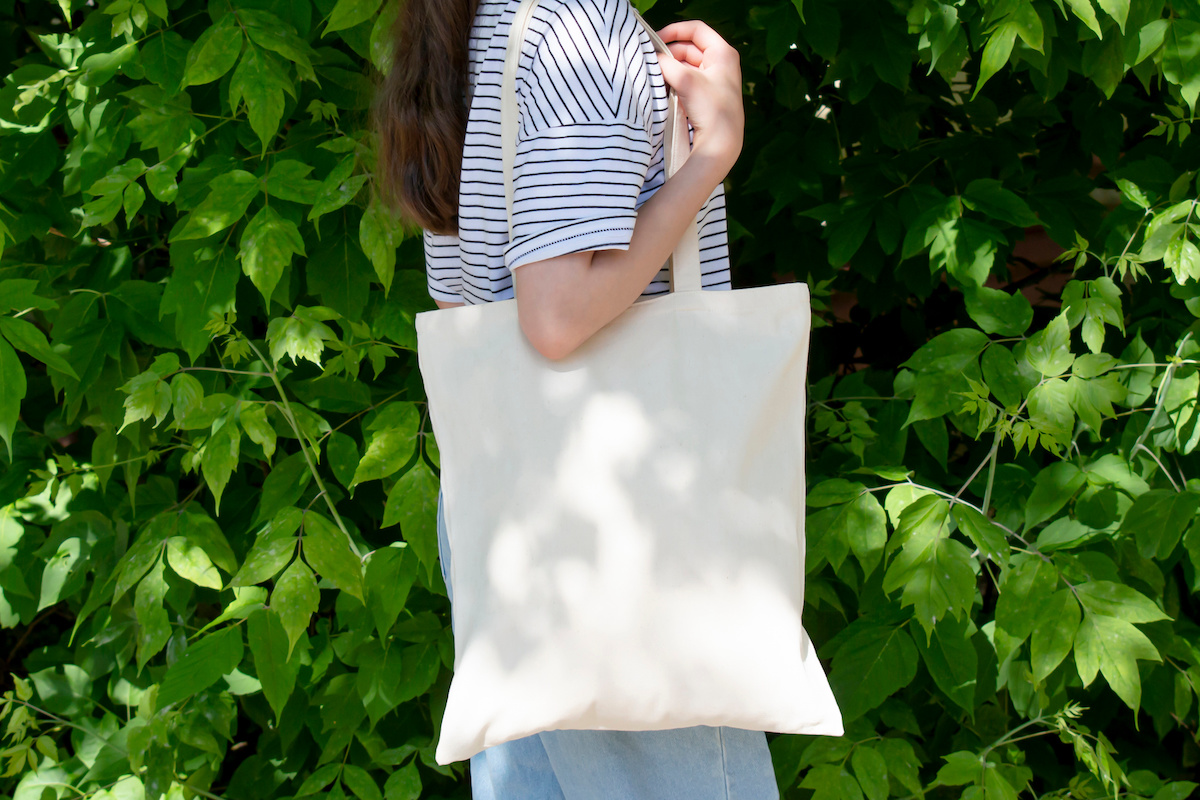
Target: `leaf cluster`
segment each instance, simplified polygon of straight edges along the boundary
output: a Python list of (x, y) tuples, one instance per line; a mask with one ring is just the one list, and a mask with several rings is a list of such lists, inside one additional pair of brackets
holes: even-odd
[[(377, 76), (388, 64), (398, 0), (0, 0), (6, 70), (0, 105), (0, 646), (9, 677), (0, 702), (0, 790), (18, 799), (355, 798), (373, 800), (469, 796), (465, 766), (438, 767), (431, 756), (454, 658), (436, 541), (439, 458), (416, 362), (414, 314), (429, 308), (419, 236), (399, 223), (372, 188), (376, 146), (366, 118)], [(1157, 0), (761, 0), (639, 0), (656, 25), (680, 15), (708, 20), (741, 51), (748, 143), (727, 184), (730, 244), (738, 286), (801, 278), (813, 287), (806, 620), (846, 718), (846, 738), (770, 737), (782, 796), (818, 800), (1013, 800), (1020, 796), (1186, 800), (1200, 755), (1200, 452), (1200, 219), (1200, 144), (1190, 135), (1200, 90), (1200, 6)]]

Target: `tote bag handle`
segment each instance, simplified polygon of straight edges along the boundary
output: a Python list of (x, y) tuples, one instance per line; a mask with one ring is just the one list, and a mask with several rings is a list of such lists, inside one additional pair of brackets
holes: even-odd
[[(518, 108), (516, 94), (516, 77), (523, 43), (530, 18), (539, 0), (522, 0), (510, 26), (501, 96), (502, 147), (508, 226), (511, 240), (514, 196), (513, 169), (517, 147)], [(702, 287), (698, 224), (693, 217), (666, 265), (670, 271), (672, 292), (699, 291)], [(671, 178), (685, 162), (690, 152), (690, 139), (687, 121), (674, 90), (670, 90), (664, 143), (667, 180)], [(635, 17), (648, 33), (658, 54), (672, 57), (661, 39), (634, 9)]]

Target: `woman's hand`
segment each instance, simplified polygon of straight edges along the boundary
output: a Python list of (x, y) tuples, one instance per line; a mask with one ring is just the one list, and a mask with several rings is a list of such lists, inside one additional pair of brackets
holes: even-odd
[(739, 53), (710, 27), (703, 22), (692, 20), (668, 25), (658, 33), (667, 45), (674, 59), (660, 58), (660, 66), (666, 81), (676, 92), (694, 129), (693, 152), (701, 151), (713, 158), (727, 163), (727, 169), (732, 167), (742, 147), (744, 131), (744, 114)]

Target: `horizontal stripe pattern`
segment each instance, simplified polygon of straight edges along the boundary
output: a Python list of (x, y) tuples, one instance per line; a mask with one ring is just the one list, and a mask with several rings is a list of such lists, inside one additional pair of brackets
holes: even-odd
[[(512, 271), (525, 264), (575, 252), (628, 248), (639, 207), (665, 182), (663, 142), (669, 98), (652, 42), (635, 17), (627, 0), (542, 0), (534, 13), (522, 49), (517, 78), (519, 117), (518, 149), (514, 166), (514, 206), (512, 238), (508, 231), (501, 152), (500, 98), (508, 31), (520, 0), (480, 0), (470, 39), (471, 98), (461, 178), (458, 236), (424, 233), (429, 292), (437, 300), (474, 304), (512, 298)], [(730, 289), (727, 227), (723, 187), (718, 185), (698, 216), (703, 280), (705, 289)], [(655, 295), (669, 291), (669, 273), (662, 269), (642, 294)]]

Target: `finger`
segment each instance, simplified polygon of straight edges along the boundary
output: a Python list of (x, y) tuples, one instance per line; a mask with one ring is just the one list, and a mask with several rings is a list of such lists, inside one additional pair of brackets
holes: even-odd
[(676, 60), (688, 63), (693, 66), (700, 66), (703, 62), (703, 52), (689, 41), (676, 41), (667, 45), (672, 55)]
[(705, 23), (698, 20), (686, 20), (668, 25), (658, 32), (660, 37), (666, 42), (679, 41), (690, 41), (702, 51), (712, 47), (726, 44), (724, 39)]
[(695, 68), (682, 62), (672, 59), (660, 59), (659, 63), (665, 82), (672, 88), (681, 94), (687, 94)]

